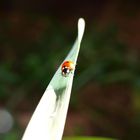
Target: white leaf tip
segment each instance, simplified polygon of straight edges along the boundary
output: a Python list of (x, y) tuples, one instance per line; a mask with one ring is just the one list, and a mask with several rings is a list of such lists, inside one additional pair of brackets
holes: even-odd
[(79, 30), (81, 30), (85, 28), (85, 20), (83, 18), (79, 18), (78, 22), (78, 26)]
[(81, 43), (81, 40), (84, 32), (85, 26), (85, 20), (83, 18), (79, 18), (78, 23), (78, 38)]
[(78, 24), (85, 25), (85, 21), (84, 18), (79, 18), (78, 23)]

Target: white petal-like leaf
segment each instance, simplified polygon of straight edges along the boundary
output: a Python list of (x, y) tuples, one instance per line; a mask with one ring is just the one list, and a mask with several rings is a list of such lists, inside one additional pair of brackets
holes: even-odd
[[(65, 122), (69, 103), (72, 85), (74, 73), (74, 69), (72, 73), (71, 73), (66, 77), (61, 74), (61, 64), (60, 66), (53, 77), (48, 86), (39, 103), (27, 127), (23, 136), (22, 140), (61, 140), (62, 138)], [(69, 60), (67, 61), (72, 61), (75, 65), (76, 67), (76, 63), (80, 47), (81, 41), (83, 36), (85, 25), (84, 19), (80, 18), (78, 22), (78, 36), (71, 50), (68, 54), (64, 61)]]

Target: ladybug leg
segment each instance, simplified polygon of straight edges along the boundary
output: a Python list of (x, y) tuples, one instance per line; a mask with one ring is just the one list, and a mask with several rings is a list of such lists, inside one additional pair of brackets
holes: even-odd
[(70, 70), (70, 74), (74, 74), (73, 70)]

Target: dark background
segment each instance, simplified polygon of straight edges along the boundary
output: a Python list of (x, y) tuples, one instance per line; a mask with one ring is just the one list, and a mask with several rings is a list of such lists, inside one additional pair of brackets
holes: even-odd
[[(75, 40), (77, 35), (77, 22), (79, 17), (83, 17), (86, 22), (86, 31), (82, 43), (76, 71), (70, 104), (64, 135), (67, 136), (75, 136), (79, 135), (111, 137), (130, 140), (134, 139), (136, 140), (140, 139), (140, 53), (140, 5), (138, 0), (117, 0), (111, 1), (107, 0), (77, 1), (72, 0), (68, 1), (61, 0), (57, 1), (53, 0), (4, 0), (0, 2), (0, 103), (1, 111), (6, 111), (13, 118), (14, 122), (9, 129), (4, 131), (2, 125), (0, 128), (0, 139), (5, 140), (17, 140), (21, 138), (28, 122), (44, 91), (56, 70), (69, 51)], [(0, 113), (0, 122), (9, 122)]]

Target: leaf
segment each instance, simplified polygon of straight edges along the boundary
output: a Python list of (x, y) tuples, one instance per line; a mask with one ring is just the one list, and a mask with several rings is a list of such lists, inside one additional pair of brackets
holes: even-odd
[(111, 138), (97, 137), (66, 137), (62, 140), (116, 140), (118, 139)]
[[(49, 140), (61, 140), (64, 128), (67, 113), (70, 97), (72, 85), (73, 80), (74, 72), (66, 77), (62, 76), (61, 71), (61, 64), (60, 66), (53, 77), (48, 86), (37, 107), (27, 127), (23, 136), (22, 140)], [(81, 41), (83, 36), (85, 25), (84, 19), (80, 18), (78, 22), (78, 36), (71, 50), (67, 56), (64, 61), (68, 60), (73, 61), (76, 67), (76, 63), (80, 47)]]

